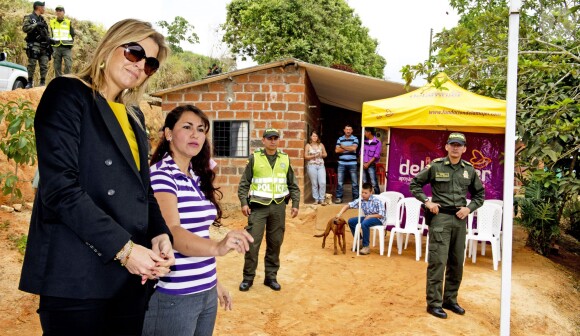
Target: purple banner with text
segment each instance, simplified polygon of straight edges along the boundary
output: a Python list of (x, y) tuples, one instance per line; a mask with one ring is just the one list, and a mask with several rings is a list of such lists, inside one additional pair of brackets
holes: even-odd
[[(399, 129), (391, 129), (388, 169), (387, 174), (387, 190), (401, 192), (407, 197), (412, 196), (409, 190), (409, 185), (412, 178), (435, 158), (446, 157), (445, 145), (450, 131)], [(485, 187), (485, 199), (503, 199), (503, 168), (504, 134), (464, 133), (467, 139), (467, 149), (461, 158), (473, 164)], [(431, 195), (428, 184), (424, 189), (427, 195)]]

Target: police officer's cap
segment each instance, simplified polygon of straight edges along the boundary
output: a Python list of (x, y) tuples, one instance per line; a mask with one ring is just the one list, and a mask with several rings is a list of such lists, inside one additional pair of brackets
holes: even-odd
[(456, 143), (460, 144), (461, 145), (465, 145), (466, 141), (465, 135), (463, 133), (459, 133), (455, 132), (449, 135), (447, 142), (447, 144)]
[(54, 9), (57, 11), (63, 11), (63, 12), (65, 11), (63, 6), (59, 5)]
[(263, 138), (268, 138), (272, 136), (275, 136), (279, 137), (280, 135), (278, 130), (274, 128), (269, 128), (265, 130), (263, 134)]
[(36, 1), (33, 3), (33, 7), (44, 6), (45, 6), (45, 2), (37, 1)]

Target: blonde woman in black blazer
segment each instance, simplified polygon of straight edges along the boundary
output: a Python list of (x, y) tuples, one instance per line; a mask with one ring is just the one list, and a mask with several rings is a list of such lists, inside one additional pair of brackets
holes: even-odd
[(35, 121), (40, 179), (39, 190), (35, 199), (19, 289), (40, 295), (39, 311), (40, 321), (45, 335), (140, 335), (145, 311), (153, 281), (167, 274), (174, 261), (170, 232), (163, 219), (151, 188), (147, 161), (148, 147), (143, 115), (137, 106), (149, 78), (166, 58), (168, 51), (163, 36), (155, 31), (149, 23), (131, 19), (118, 22), (110, 28), (94, 52), (94, 60), (76, 76), (55, 78), (47, 87), (38, 106)]

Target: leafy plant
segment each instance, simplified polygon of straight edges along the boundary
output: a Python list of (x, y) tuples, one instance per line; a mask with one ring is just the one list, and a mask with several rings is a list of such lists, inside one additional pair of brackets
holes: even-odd
[(173, 52), (183, 52), (183, 50), (180, 46), (180, 41), (186, 41), (191, 44), (199, 43), (199, 37), (194, 31), (194, 26), (189, 23), (186, 19), (180, 16), (176, 16), (173, 22), (169, 23), (163, 20), (156, 23), (159, 25), (159, 26), (167, 30), (166, 39), (170, 47)]
[(35, 111), (31, 107), (31, 101), (20, 100), (16, 101), (10, 101), (4, 104), (0, 103), (0, 122), (6, 123), (6, 130), (1, 139), (0, 144), (0, 149), (6, 156), (10, 160), (14, 160), (14, 171), (5, 173), (0, 175), (0, 188), (5, 196), (10, 194), (13, 199), (22, 197), (22, 193), (17, 186), (18, 178), (18, 169), (20, 165), (33, 165), (36, 160), (36, 156), (35, 135), (33, 131), (33, 127)]
[(553, 172), (537, 170), (526, 177), (521, 177), (524, 183), (524, 197), (516, 197), (515, 220), (525, 228), (528, 233), (527, 245), (541, 254), (546, 256), (550, 254), (550, 250), (552, 243), (556, 240), (560, 233), (558, 213), (563, 201), (560, 197), (558, 178)]
[(24, 254), (26, 249), (27, 239), (27, 235), (25, 234), (15, 235), (17, 234), (10, 234), (8, 238), (12, 243), (15, 249), (16, 248), (23, 256)]
[(563, 216), (568, 223), (568, 229), (565, 231), (572, 236), (577, 240), (580, 241), (580, 201), (576, 199), (577, 200), (573, 200), (569, 201), (564, 209)]
[(283, 58), (292, 57), (318, 65), (327, 66), (334, 64), (346, 65), (361, 74), (382, 78), (386, 60), (377, 53), (378, 41), (370, 37), (368, 28), (364, 27), (360, 18), (345, 0), (327, 0), (323, 1), (307, 0), (233, 0), (227, 6), (226, 22), (221, 26), (225, 33), (223, 38), (233, 54), (241, 56), (244, 61), (249, 56), (260, 65)]

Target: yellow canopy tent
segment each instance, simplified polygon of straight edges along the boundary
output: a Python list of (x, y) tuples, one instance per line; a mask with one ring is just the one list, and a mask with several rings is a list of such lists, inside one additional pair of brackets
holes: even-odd
[(440, 72), (431, 83), (409, 93), (386, 99), (364, 102), (362, 110), (362, 126), (384, 128), (391, 127), (413, 129), (443, 130), (484, 133), (501, 134), (505, 133), (506, 111), (506, 101), (487, 97), (472, 93), (460, 87), (448, 78), (446, 74)]

